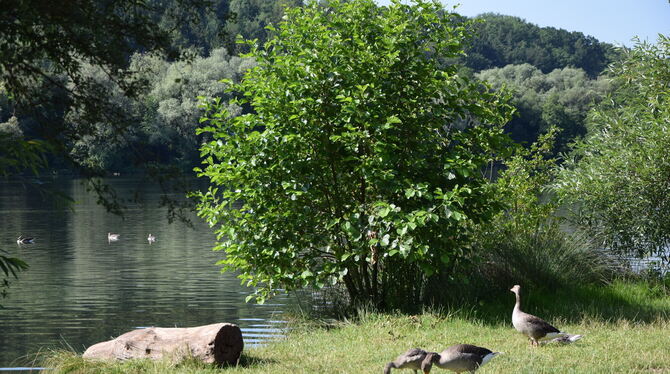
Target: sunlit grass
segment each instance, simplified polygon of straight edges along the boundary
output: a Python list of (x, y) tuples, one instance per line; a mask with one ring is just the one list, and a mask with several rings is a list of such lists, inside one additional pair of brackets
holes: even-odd
[[(169, 362), (131, 361), (119, 363), (89, 362), (72, 353), (62, 352), (51, 354), (44, 366), (54, 368), (56, 373), (204, 373), (381, 373), (384, 364), (409, 348), (416, 347), (437, 351), (457, 343), (471, 343), (504, 353), (485, 366), (477, 373), (670, 373), (670, 296), (663, 290), (653, 289), (642, 283), (634, 284), (617, 283), (612, 286), (585, 288), (574, 294), (573, 301), (565, 294), (552, 295), (534, 294), (526, 309), (547, 319), (566, 332), (584, 334), (583, 339), (571, 345), (559, 346), (530, 347), (526, 338), (515, 331), (510, 322), (513, 296), (494, 305), (483, 305), (479, 308), (467, 307), (452, 311), (427, 311), (418, 315), (382, 314), (363, 311), (350, 320), (324, 322), (312, 320), (296, 320), (287, 338), (264, 347), (245, 350), (238, 366), (218, 369), (195, 362), (173, 364)], [(480, 310), (489, 310), (492, 315), (485, 318)], [(438, 367), (433, 372), (443, 372)]]

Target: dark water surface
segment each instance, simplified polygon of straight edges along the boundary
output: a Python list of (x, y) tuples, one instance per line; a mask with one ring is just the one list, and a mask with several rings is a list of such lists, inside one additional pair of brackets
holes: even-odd
[[(242, 329), (246, 347), (280, 336), (283, 330), (282, 312), (288, 302), (288, 297), (279, 297), (264, 305), (246, 304), (244, 300), (251, 290), (241, 286), (234, 274), (221, 274), (215, 262), (223, 255), (212, 251), (214, 236), (209, 228), (194, 217), (195, 228), (189, 228), (181, 222), (168, 224), (165, 209), (159, 208), (160, 189), (149, 182), (128, 178), (116, 178), (109, 181), (123, 199), (139, 197), (144, 203), (129, 203), (124, 219), (106, 212), (76, 179), (58, 182), (60, 189), (76, 201), (72, 210), (55, 207), (49, 198), (44, 199), (35, 188), (18, 182), (0, 181), (0, 247), (30, 264), (30, 268), (12, 281), (8, 298), (0, 300), (5, 309), (0, 309), (0, 367), (32, 366), (36, 352), (51, 349), (72, 349), (81, 353), (89, 345), (112, 338), (138, 327), (187, 327), (220, 322), (237, 323)], [(15, 241), (20, 234), (37, 238), (35, 244), (19, 246)], [(120, 241), (108, 243), (107, 232), (120, 233)], [(151, 246), (147, 239), (149, 232), (157, 237)]]

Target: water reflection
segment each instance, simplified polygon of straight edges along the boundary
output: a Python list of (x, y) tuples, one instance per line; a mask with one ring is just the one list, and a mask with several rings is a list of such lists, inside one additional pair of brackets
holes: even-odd
[[(50, 348), (70, 348), (81, 352), (91, 344), (111, 338), (138, 327), (154, 326), (169, 327), (186, 327), (221, 322), (230, 322), (240, 324), (247, 347), (282, 335), (281, 315), (288, 298), (281, 296), (266, 305), (245, 304), (244, 300), (249, 290), (241, 286), (233, 274), (221, 274), (215, 263), (222, 255), (211, 251), (215, 237), (205, 225), (196, 223), (192, 230), (182, 223), (168, 224), (164, 211), (157, 206), (160, 196), (160, 188), (136, 179), (115, 179), (111, 182), (121, 197), (137, 197), (146, 204), (130, 203), (124, 219), (107, 213), (77, 180), (59, 182), (60, 188), (75, 199), (74, 211), (56, 207), (31, 187), (11, 182), (0, 182), (0, 247), (29, 263), (31, 269), (20, 274), (20, 279), (12, 282), (9, 298), (0, 301), (6, 309), (0, 309), (0, 367), (27, 365), (34, 352)], [(22, 234), (36, 237), (35, 244), (18, 246), (15, 239)], [(119, 240), (111, 243), (107, 241), (107, 232), (120, 233)], [(156, 241), (151, 246), (147, 239), (149, 232), (156, 236)]]

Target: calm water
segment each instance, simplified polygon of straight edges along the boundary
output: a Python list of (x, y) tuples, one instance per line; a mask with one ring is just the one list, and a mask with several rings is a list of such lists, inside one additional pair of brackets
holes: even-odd
[[(0, 181), (0, 248), (29, 263), (30, 268), (13, 281), (9, 290), (9, 297), (0, 301), (5, 308), (0, 310), (0, 367), (30, 366), (35, 352), (51, 348), (64, 348), (82, 352), (90, 345), (119, 335), (136, 328), (145, 326), (186, 327), (221, 322), (237, 323), (242, 329), (246, 347), (282, 335), (282, 314), (287, 302), (287, 297), (279, 297), (264, 305), (247, 304), (243, 301), (250, 290), (241, 286), (234, 274), (221, 274), (215, 262), (223, 255), (212, 251), (214, 237), (207, 226), (194, 219), (195, 228), (189, 228), (182, 223), (167, 224), (165, 210), (158, 207), (160, 190), (149, 182), (118, 178), (110, 181), (123, 198), (139, 197), (144, 203), (130, 203), (124, 219), (107, 213), (77, 180), (58, 182), (60, 189), (75, 199), (74, 211), (56, 207), (33, 188), (16, 182)], [(36, 244), (18, 246), (15, 241), (19, 234), (35, 236)], [(109, 244), (107, 240), (107, 232), (120, 233), (120, 241)], [(158, 240), (150, 246), (146, 238), (150, 232)]]

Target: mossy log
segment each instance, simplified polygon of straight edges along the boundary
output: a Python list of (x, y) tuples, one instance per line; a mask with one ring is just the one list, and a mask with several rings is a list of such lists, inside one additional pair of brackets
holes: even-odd
[(190, 358), (198, 359), (206, 363), (227, 364), (236, 364), (243, 349), (243, 340), (240, 328), (236, 325), (228, 323), (218, 323), (204, 326), (185, 328), (160, 328), (154, 327), (134, 330), (119, 336), (112, 340), (98, 343), (89, 347), (83, 354), (83, 358), (124, 360), (139, 358), (160, 359), (165, 358), (179, 360)]

